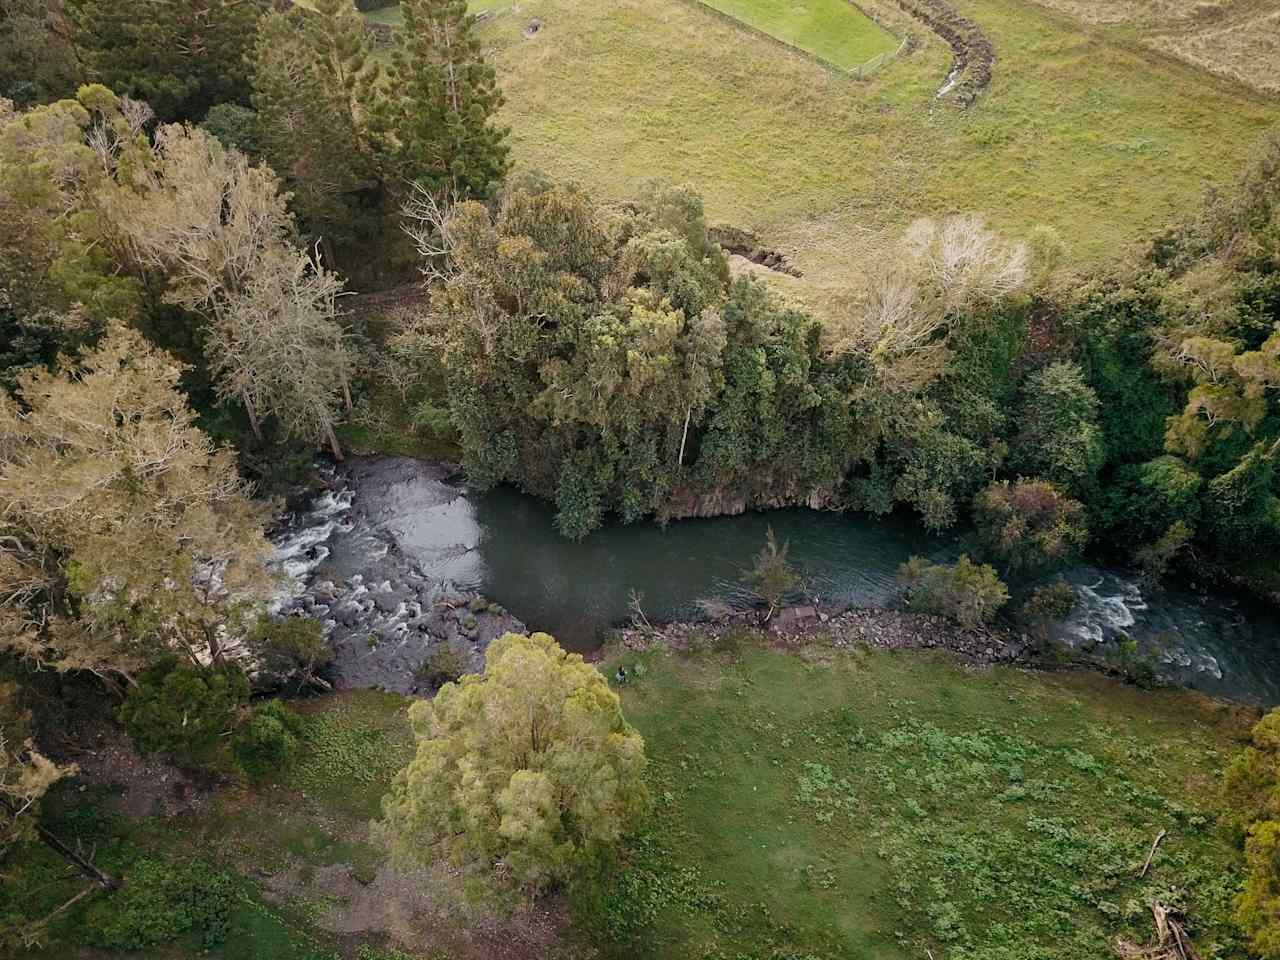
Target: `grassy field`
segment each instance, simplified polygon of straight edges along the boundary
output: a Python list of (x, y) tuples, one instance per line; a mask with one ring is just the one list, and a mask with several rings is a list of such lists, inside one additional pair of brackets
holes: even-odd
[[(397, 869), (369, 839), (368, 825), (393, 774), (413, 753), (401, 696), (356, 690), (295, 702), (306, 718), (304, 749), (295, 766), (260, 784), (200, 787), (174, 819), (121, 812), (137, 806), (107, 787), (68, 783), (56, 791), (45, 824), (136, 884), (143, 864), (204, 864), (221, 875), (222, 937), (210, 943), (194, 933), (144, 953), (151, 960), (564, 960), (589, 956), (686, 960), (923, 960), (928, 954), (958, 960), (1097, 960), (1115, 932), (1143, 940), (1150, 931), (1145, 899), (1152, 895), (1189, 909), (1197, 944), (1207, 960), (1239, 957), (1224, 919), (1235, 883), (1232, 855), (1213, 832), (1215, 774), (1253, 718), (1179, 691), (1141, 692), (1097, 676), (966, 670), (943, 656), (838, 651), (819, 645), (784, 654), (746, 633), (680, 653), (625, 654), (632, 680), (621, 690), (628, 715), (646, 737), (656, 814), (627, 844), (626, 871), (599, 890), (529, 903), (486, 895), (449, 866)], [(82, 887), (59, 859), (37, 843), (0, 890), (0, 916), (16, 904), (28, 915), (45, 915)], [(32, 960), (101, 960), (122, 955), (94, 948), (85, 923), (98, 895), (55, 918), (49, 945)], [(1134, 875), (1160, 829), (1169, 831), (1143, 880)]]
[(881, 54), (895, 49), (899, 43), (892, 35), (845, 0), (702, 0), (708, 5), (727, 15), (846, 70), (852, 70)]
[[(1178, 692), (1143, 693), (1094, 676), (965, 670), (943, 658), (811, 649), (806, 657), (779, 653), (745, 637), (738, 648), (624, 656), (637, 679), (624, 689), (627, 716), (645, 734), (659, 808), (654, 823), (636, 845), (634, 872), (599, 911), (599, 924), (623, 940), (618, 956), (632, 956), (647, 936), (656, 957), (970, 958), (1089, 958), (1110, 956), (1107, 940), (1118, 932), (1144, 942), (1152, 928), (1145, 901), (1182, 888), (1204, 956), (1237, 956), (1226, 920), (1235, 883), (1230, 856), (1210, 827), (1215, 772), (1244, 725), (1229, 712)], [(1135, 876), (1160, 829), (1168, 831), (1144, 880)]]
[[(1025, 236), (1039, 223), (1055, 227), (1066, 242), (1069, 263), (1086, 267), (1107, 260), (1197, 207), (1207, 186), (1231, 184), (1280, 117), (1280, 102), (1149, 50), (1123, 25), (1106, 30), (1021, 0), (957, 0), (956, 6), (990, 35), (998, 58), (993, 85), (973, 109), (962, 113), (932, 100), (950, 64), (950, 52), (934, 40), (863, 82), (837, 74), (680, 0), (526, 0), (517, 13), (500, 3), (481, 33), (493, 54), (507, 101), (501, 120), (511, 126), (514, 161), (577, 181), (605, 198), (625, 198), (652, 176), (693, 184), (705, 195), (710, 218), (755, 228), (807, 275), (794, 289), (835, 316), (844, 292), (857, 287), (867, 258), (915, 217), (977, 210), (1008, 235)], [(530, 40), (521, 31), (535, 16), (543, 25)]]

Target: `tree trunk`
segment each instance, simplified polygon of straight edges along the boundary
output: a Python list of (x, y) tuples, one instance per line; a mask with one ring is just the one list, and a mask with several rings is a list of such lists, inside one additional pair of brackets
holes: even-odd
[(346, 412), (349, 414), (353, 412), (353, 403), (350, 391), (348, 379), (343, 375), (341, 384)]
[[(77, 867), (83, 875), (99, 884), (105, 889), (114, 890), (121, 886), (121, 879), (108, 874), (73, 850), (57, 837), (36, 821), (34, 828), (41, 841)], [(17, 808), (5, 797), (0, 797), (0, 803), (8, 812), (11, 818), (16, 819), (18, 815)]]
[(340, 446), (331, 422), (325, 422), (325, 430), (333, 456), (339, 463), (344, 461), (343, 451)]
[(690, 422), (692, 409), (692, 404), (687, 410), (682, 437), (679, 453), (678, 463), (678, 467), (682, 466), (685, 449)]
[(247, 396), (242, 396), (242, 402), (248, 416), (253, 434), (259, 443), (263, 442), (263, 437), (259, 421), (252, 400)]

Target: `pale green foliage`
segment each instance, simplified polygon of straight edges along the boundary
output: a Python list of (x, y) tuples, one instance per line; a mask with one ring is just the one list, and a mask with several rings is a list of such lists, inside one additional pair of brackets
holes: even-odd
[(936, 564), (922, 557), (914, 556), (899, 569), (899, 580), (907, 589), (906, 607), (912, 611), (941, 615), (970, 628), (992, 621), (1009, 598), (1008, 590), (990, 565), (974, 564), (967, 555), (962, 555), (954, 565)]
[(646, 810), (644, 740), (625, 723), (617, 695), (609, 689), (599, 671), (576, 654), (565, 653), (547, 634), (506, 634), (487, 649), (485, 672), (444, 685), (434, 700), (415, 702), (409, 714), (418, 743), (415, 759), (398, 775), (383, 802), (384, 817), (373, 830), (400, 857), (424, 862), (442, 856), (492, 869), (498, 878), (532, 890), (571, 879), (588, 860), (609, 851)]
[(1050, 365), (1029, 378), (1024, 388), (1020, 420), (1021, 430), (1013, 445), (1013, 457), (1016, 466), (1028, 474), (1046, 479), (1068, 493), (1078, 494), (1090, 490), (1105, 457), (1104, 439), (1098, 421), (1098, 399), (1092, 388), (1087, 384), (1079, 367), (1075, 363), (1059, 362)]
[(334, 430), (341, 390), (348, 382), (353, 361), (336, 318), (336, 301), (344, 282), (292, 245), (294, 226), (277, 178), (267, 166), (252, 166), (240, 152), (227, 149), (203, 130), (172, 125), (158, 129), (148, 163), (119, 174), (125, 184), (106, 195), (113, 220), (128, 239), (136, 263), (168, 274), (170, 300), (208, 317), (207, 360), (221, 398), (239, 400), (258, 434), (260, 419), (274, 414), (286, 434), (329, 445), (337, 458), (342, 459)]
[(59, 668), (128, 673), (175, 649), (195, 659), (219, 660), (228, 628), (233, 638), (247, 613), (270, 584), (260, 564), (268, 549), (263, 533), (266, 505), (253, 503), (230, 450), (216, 447), (201, 430), (177, 385), (183, 369), (172, 357), (151, 347), (138, 332), (115, 323), (99, 346), (52, 372), (36, 369), (20, 377), (18, 391), (26, 408), (0, 396), (0, 645)]

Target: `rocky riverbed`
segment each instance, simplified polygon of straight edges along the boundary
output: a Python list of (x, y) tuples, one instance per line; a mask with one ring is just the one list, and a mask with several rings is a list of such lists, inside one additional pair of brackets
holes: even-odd
[[(423, 571), (421, 554), (408, 552), (394, 515), (387, 515), (384, 497), (354, 497), (351, 481), (362, 479), (358, 463), (346, 471), (323, 468), (320, 477), (328, 489), (301, 510), (288, 517), (276, 541), (274, 564), (286, 575), (287, 591), (273, 605), (278, 616), (304, 615), (321, 621), (335, 656), (324, 677), (337, 688), (380, 688), (405, 694), (428, 694), (444, 677), (481, 669), (487, 644), (507, 631), (525, 632), (525, 624), (478, 594)], [(379, 475), (380, 483), (417, 485), (420, 501), (434, 505), (445, 516), (461, 492), (445, 482), (451, 471), (447, 465), (432, 465), (427, 469)]]

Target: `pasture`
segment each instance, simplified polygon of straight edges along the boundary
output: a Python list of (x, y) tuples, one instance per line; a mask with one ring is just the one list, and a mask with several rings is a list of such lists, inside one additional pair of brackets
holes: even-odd
[[(969, 111), (934, 99), (951, 63), (951, 51), (914, 21), (892, 20), (895, 30), (912, 29), (922, 46), (864, 81), (845, 76), (683, 0), (528, 0), (518, 7), (475, 2), (496, 12), (480, 28), (500, 75), (516, 165), (577, 181), (603, 198), (627, 198), (649, 177), (691, 183), (706, 197), (709, 219), (754, 228), (768, 245), (788, 254), (805, 277), (780, 281), (835, 321), (870, 257), (914, 218), (977, 211), (1010, 236), (1025, 237), (1040, 223), (1055, 229), (1066, 243), (1066, 265), (1085, 269), (1111, 259), (1195, 209), (1207, 188), (1233, 183), (1280, 117), (1280, 101), (1153, 51), (1127, 24), (1100, 26), (1021, 0), (957, 0), (956, 9), (979, 24), (994, 44), (997, 60), (992, 85)], [(765, 9), (764, 0), (715, 0), (742, 8)], [(541, 28), (528, 37), (525, 28), (537, 17)], [(377, 16), (394, 20), (395, 8)]]

